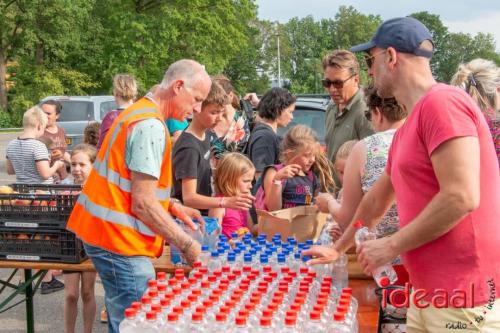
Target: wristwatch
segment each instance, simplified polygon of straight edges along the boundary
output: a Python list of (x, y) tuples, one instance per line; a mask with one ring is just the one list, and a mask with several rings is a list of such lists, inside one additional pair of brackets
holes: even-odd
[(273, 184), (277, 186), (281, 186), (282, 184), (281, 180), (273, 179)]

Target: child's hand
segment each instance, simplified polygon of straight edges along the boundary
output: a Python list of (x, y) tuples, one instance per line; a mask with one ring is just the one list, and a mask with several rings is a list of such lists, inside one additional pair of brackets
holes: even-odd
[(58, 149), (54, 149), (51, 154), (51, 160), (54, 161), (62, 158), (63, 156), (62, 151)]
[(277, 171), (274, 177), (275, 180), (279, 180), (292, 178), (297, 175), (298, 175), (302, 168), (299, 165), (295, 164), (290, 164)]
[(315, 205), (318, 209), (320, 211), (324, 213), (329, 213), (329, 210), (328, 205), (330, 200), (335, 200), (331, 194), (327, 193), (319, 193), (317, 197), (316, 195), (315, 201)]

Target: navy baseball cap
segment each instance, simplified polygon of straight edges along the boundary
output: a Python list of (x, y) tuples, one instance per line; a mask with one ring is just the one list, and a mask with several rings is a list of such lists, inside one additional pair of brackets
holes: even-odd
[(420, 48), (420, 45), (423, 41), (428, 40), (432, 43), (432, 35), (425, 25), (416, 19), (411, 17), (389, 19), (381, 24), (370, 41), (365, 43), (354, 46), (350, 50), (353, 52), (367, 51), (376, 46), (383, 48), (392, 47), (398, 51), (404, 53), (408, 53), (428, 58), (432, 57), (434, 51), (425, 50)]

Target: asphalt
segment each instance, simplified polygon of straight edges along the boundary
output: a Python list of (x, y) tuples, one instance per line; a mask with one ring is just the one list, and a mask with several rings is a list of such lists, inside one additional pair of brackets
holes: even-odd
[[(64, 333), (64, 291), (62, 290), (51, 294), (43, 295), (38, 291), (34, 298), (34, 307), (35, 329), (36, 333)], [(25, 303), (21, 303), (13, 308), (1, 313), (0, 314), (0, 333), (22, 333), (26, 332), (26, 310)], [(5, 165), (5, 153), (8, 142), (20, 134), (15, 133), (0, 133), (0, 185), (10, 184), (15, 181), (15, 176), (10, 176), (6, 174)], [(107, 332), (107, 324), (104, 324), (99, 321), (99, 313), (104, 306), (104, 291), (101, 283), (98, 278), (96, 283), (95, 290), (97, 309), (96, 318), (92, 332), (97, 333), (103, 333)], [(80, 300), (79, 307), (79, 313), (75, 332), (83, 332), (82, 315), (82, 305)], [(0, 292), (0, 304), (12, 293), (12, 289), (7, 288)], [(11, 273), (13, 269), (0, 269), (0, 280), (6, 280)], [(21, 301), (23, 297), (18, 295), (11, 304)], [(16, 284), (19, 280), (21, 275), (19, 272), (14, 279)], [(63, 276), (59, 276), (58, 279), (63, 280)]]

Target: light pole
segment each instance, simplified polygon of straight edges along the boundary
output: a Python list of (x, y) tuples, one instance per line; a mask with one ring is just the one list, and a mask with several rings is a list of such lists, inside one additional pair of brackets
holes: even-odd
[(278, 67), (278, 87), (281, 87), (281, 76), (280, 59), (280, 41), (279, 36), (280, 38), (279, 29), (279, 22), (276, 21), (276, 27), (277, 45), (277, 49)]

